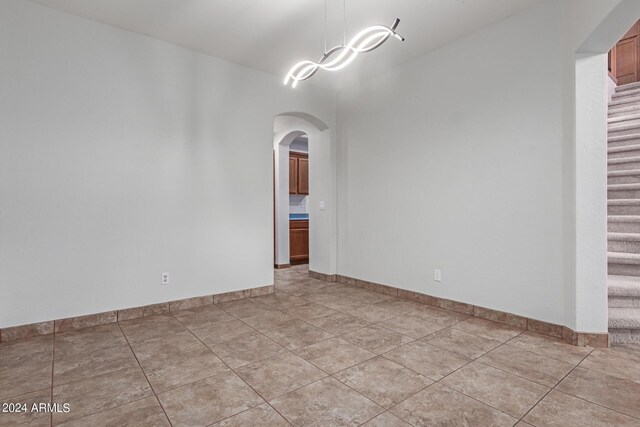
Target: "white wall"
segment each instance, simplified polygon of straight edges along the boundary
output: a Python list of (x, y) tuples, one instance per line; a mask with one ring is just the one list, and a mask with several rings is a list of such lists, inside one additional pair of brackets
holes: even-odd
[[(284, 87), (279, 77), (205, 56), (159, 41), (61, 13), (20, 0), (2, 0), (0, 10), (0, 328), (15, 325), (273, 284), (273, 232), (272, 141), (274, 116), (287, 111), (307, 111), (333, 127), (335, 120), (335, 94), (306, 85), (294, 91)], [(171, 272), (170, 286), (160, 286), (160, 272)]]
[[(342, 274), (574, 327), (585, 326), (581, 331), (606, 332), (606, 320), (596, 308), (594, 321), (580, 324), (576, 321), (575, 233), (574, 168), (573, 134), (574, 118), (574, 54), (579, 44), (619, 1), (601, 2), (595, 19), (572, 22), (572, 2), (548, 1), (459, 41), (395, 68), (392, 72), (340, 93), (338, 120), (340, 199), (339, 227), (340, 233), (339, 270)], [(589, 204), (600, 198), (605, 182), (599, 187), (588, 190), (596, 193)], [(442, 269), (442, 283), (433, 282), (433, 269)], [(589, 302), (606, 308), (606, 298)], [(607, 287), (602, 279), (593, 294)], [(593, 230), (594, 240), (605, 231)], [(604, 257), (596, 268), (607, 267)], [(598, 142), (605, 148), (605, 138)]]

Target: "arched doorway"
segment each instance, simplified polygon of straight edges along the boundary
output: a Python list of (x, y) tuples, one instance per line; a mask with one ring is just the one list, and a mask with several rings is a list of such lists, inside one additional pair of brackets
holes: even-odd
[(308, 196), (306, 196), (306, 209), (308, 213), (309, 271), (329, 275), (335, 274), (336, 256), (336, 208), (334, 155), (331, 143), (331, 130), (323, 121), (309, 114), (297, 112), (278, 114), (274, 119), (274, 228), (275, 247), (274, 262), (275, 266), (286, 266), (291, 264), (290, 255), (290, 234), (289, 213), (290, 202), (289, 169), (290, 149), (292, 142), (307, 137), (309, 167), (308, 172)]

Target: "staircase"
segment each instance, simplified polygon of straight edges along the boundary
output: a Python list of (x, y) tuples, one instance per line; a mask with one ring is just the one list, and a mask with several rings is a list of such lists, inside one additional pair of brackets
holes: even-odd
[(640, 343), (640, 82), (617, 87), (609, 106), (608, 121), (608, 293), (610, 343)]

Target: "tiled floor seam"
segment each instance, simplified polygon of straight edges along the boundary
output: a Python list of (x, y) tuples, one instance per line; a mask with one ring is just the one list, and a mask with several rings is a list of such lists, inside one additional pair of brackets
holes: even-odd
[[(443, 383), (440, 382), (448, 377), (452, 375), (463, 368), (476, 361), (475, 359), (472, 359), (467, 363), (454, 370), (445, 376), (437, 380), (433, 380), (432, 378), (426, 377), (434, 381), (431, 385), (427, 386), (426, 389), (434, 385), (434, 384), (438, 384), (449, 389), (461, 394), (481, 404), (489, 407), (515, 419), (517, 418), (485, 402), (481, 401), (474, 397), (470, 396)], [(407, 366), (400, 365), (418, 374), (420, 374)], [(402, 417), (395, 415), (402, 419), (406, 422), (409, 422)], [(495, 347), (497, 348), (501, 346)], [(399, 404), (403, 402), (399, 402)], [(393, 362), (396, 363), (398, 362)]]
[[(51, 388), (50, 403), (52, 404), (55, 402), (53, 401), (54, 395), (54, 382), (55, 376), (54, 378), (55, 368), (55, 357), (56, 343), (55, 341), (56, 337), (54, 332), (52, 340), (52, 358), (51, 381)], [(53, 410), (50, 415), (50, 427), (53, 427)]]
[[(292, 425), (289, 420), (270, 404), (268, 400), (253, 387), (249, 384), (230, 366), (220, 357), (205, 343), (198, 337), (187, 327), (178, 319), (175, 319), (180, 323), (213, 354), (232, 372), (244, 383), (252, 390), (268, 405), (286, 421), (290, 425)], [(263, 404), (260, 404), (252, 407), (245, 410), (216, 421), (206, 426), (208, 427), (215, 424), (244, 412), (248, 411)], [(235, 318), (232, 314), (227, 312), (227, 313)], [(179, 387), (181, 387), (189, 384), (184, 384)], [(255, 330), (260, 334), (260, 331)], [(200, 381), (202, 379), (195, 381), (194, 382)], [(290, 350), (284, 349), (288, 352)], [(269, 359), (267, 358), (262, 360)]]
[[(116, 322), (128, 345), (137, 362), (139, 367), (143, 374), (152, 392), (164, 414), (170, 426), (174, 426), (173, 425), (165, 409), (160, 401), (156, 392), (148, 378), (146, 373), (143, 368), (135, 352), (131, 346), (129, 340), (121, 326), (119, 322)], [(131, 403), (133, 402), (128, 402)]]
[[(196, 336), (193, 333), (190, 329), (183, 324), (194, 336), (214, 354), (236, 375), (249, 387), (259, 396), (271, 407), (290, 424), (292, 423), (288, 419), (269, 403), (270, 401), (266, 398), (249, 384), (232, 368), (221, 358), (208, 346)], [(272, 401), (280, 397), (293, 392), (302, 388), (326, 379), (329, 378), (333, 378), (332, 375), (327, 373), (318, 367), (321, 371), (327, 375), (324, 377), (288, 391), (280, 395), (274, 397), (270, 400)], [(365, 398), (373, 403), (378, 406), (383, 407), (368, 397), (363, 395), (359, 392), (341, 381), (335, 378), (334, 379), (343, 384), (356, 393), (361, 396)], [(257, 333), (262, 335), (279, 345), (281, 345), (276, 342), (268, 336), (252, 327)], [(290, 353), (296, 357), (300, 357), (291, 350), (283, 347), (284, 350)], [(238, 320), (243, 321), (239, 318), (228, 312), (226, 312), (230, 315), (234, 317)], [(327, 341), (327, 340), (335, 338), (336, 336), (323, 340), (317, 342)], [(310, 363), (311, 365), (316, 366), (314, 364), (304, 359), (303, 359), (306, 363)], [(304, 322), (312, 326), (316, 327), (306, 322)], [(266, 358), (261, 360), (269, 359), (270, 357)], [(315, 343), (309, 345), (318, 344), (317, 343)], [(250, 327), (252, 325), (247, 325)], [(216, 422), (220, 422), (220, 420)], [(247, 364), (250, 365), (251, 363)]]
[[(581, 361), (577, 364), (565, 375), (534, 405), (530, 408), (527, 412), (519, 421), (527, 422), (523, 419), (546, 398), (548, 394), (554, 391), (561, 393), (583, 401), (612, 411), (617, 413), (631, 417), (631, 418), (640, 419), (640, 418), (635, 416), (623, 413), (618, 410), (610, 408), (606, 406), (574, 395), (569, 393), (564, 392), (560, 390), (556, 390), (556, 387), (573, 372), (577, 369), (584, 360), (591, 354), (593, 350), (583, 357)], [(589, 370), (590, 369), (582, 367), (580, 368)]]

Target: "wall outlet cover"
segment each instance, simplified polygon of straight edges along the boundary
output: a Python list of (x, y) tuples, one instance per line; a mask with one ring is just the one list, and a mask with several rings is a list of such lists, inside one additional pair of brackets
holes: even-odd
[(161, 273), (161, 284), (164, 285), (168, 285), (170, 280), (168, 271), (164, 273)]
[(435, 269), (434, 272), (434, 281), (441, 282), (442, 278), (442, 274), (440, 269)]

